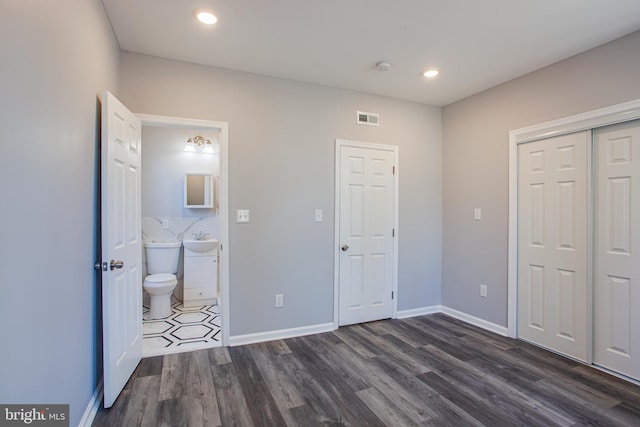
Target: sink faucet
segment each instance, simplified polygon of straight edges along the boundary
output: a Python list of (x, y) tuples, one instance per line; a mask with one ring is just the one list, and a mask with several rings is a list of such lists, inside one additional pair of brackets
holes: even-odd
[(193, 234), (195, 240), (199, 241), (206, 240), (206, 239), (209, 234), (210, 233), (204, 233), (201, 231), (197, 232), (199, 233), (192, 233), (192, 236)]

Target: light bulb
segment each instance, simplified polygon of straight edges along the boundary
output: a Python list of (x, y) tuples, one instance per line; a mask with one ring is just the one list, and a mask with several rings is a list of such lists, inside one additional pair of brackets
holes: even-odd
[(194, 16), (202, 23), (209, 25), (213, 25), (217, 22), (217, 18), (211, 11), (204, 9), (196, 9), (194, 12)]

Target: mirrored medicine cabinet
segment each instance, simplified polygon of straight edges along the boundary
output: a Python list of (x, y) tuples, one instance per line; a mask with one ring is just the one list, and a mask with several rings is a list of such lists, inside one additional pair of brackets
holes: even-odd
[(186, 173), (184, 181), (184, 208), (214, 208), (214, 179), (212, 174), (202, 173)]

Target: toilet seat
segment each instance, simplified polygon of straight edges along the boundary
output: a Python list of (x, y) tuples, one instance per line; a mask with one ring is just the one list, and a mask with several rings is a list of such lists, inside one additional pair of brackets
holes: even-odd
[(153, 274), (146, 276), (144, 280), (144, 284), (148, 286), (157, 286), (166, 285), (173, 282), (177, 283), (177, 279), (175, 274), (167, 273), (156, 273), (158, 274)]

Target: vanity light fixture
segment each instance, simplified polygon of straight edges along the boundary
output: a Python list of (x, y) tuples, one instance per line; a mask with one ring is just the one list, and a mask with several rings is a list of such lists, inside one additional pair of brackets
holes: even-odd
[(214, 151), (212, 142), (210, 140), (206, 140), (205, 143), (203, 153), (212, 154), (214, 154)]
[(194, 15), (197, 20), (204, 24), (211, 25), (215, 24), (217, 22), (217, 18), (210, 10), (201, 8), (199, 8), (194, 10)]
[(214, 150), (212, 140), (206, 139), (201, 136), (196, 136), (196, 137), (188, 139), (185, 145), (184, 150), (186, 152), (197, 152), (197, 151), (209, 154), (214, 154)]
[(435, 69), (429, 69), (423, 73), (424, 77), (431, 78), (432, 78), (438, 75), (439, 73), (439, 71)]

